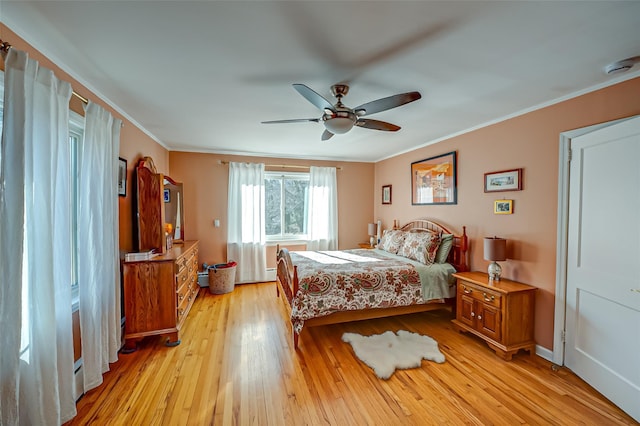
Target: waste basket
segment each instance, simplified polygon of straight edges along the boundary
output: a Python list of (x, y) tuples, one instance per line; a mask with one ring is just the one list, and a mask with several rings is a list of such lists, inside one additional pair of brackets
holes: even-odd
[(209, 288), (211, 293), (216, 294), (222, 294), (231, 292), (234, 288), (237, 263), (233, 261), (223, 264), (218, 264), (209, 266), (208, 270)]

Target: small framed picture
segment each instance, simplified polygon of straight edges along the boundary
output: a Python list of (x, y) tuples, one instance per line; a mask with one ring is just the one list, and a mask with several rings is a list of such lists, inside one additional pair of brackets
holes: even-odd
[(169, 203), (170, 201), (170, 190), (166, 188), (165, 187), (163, 194), (163, 198), (165, 203)]
[(505, 199), (501, 200), (495, 200), (494, 205), (494, 214), (512, 214), (513, 212), (513, 200), (508, 200)]
[(522, 174), (523, 168), (508, 170), (485, 173), (484, 176), (484, 192), (518, 191), (522, 189)]
[(118, 190), (118, 195), (122, 197), (126, 197), (127, 177), (127, 160), (119, 157), (118, 170), (118, 185), (117, 192)]
[(392, 204), (392, 185), (384, 185), (382, 188), (382, 204)]

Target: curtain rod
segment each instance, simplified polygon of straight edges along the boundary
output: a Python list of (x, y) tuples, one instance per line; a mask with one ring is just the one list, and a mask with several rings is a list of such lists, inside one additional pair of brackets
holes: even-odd
[[(308, 169), (312, 166), (295, 165), (273, 164), (265, 164), (265, 167), (284, 168), (306, 169)], [(228, 165), (230, 161), (222, 160), (218, 160), (218, 164), (224, 165)], [(335, 167), (337, 171), (338, 170), (342, 170), (342, 167)]]
[[(11, 44), (0, 39), (0, 52), (3, 59), (4, 60), (8, 51), (12, 48)], [(72, 95), (76, 97), (85, 104), (88, 104), (88, 99), (87, 99), (76, 92), (72, 90)]]

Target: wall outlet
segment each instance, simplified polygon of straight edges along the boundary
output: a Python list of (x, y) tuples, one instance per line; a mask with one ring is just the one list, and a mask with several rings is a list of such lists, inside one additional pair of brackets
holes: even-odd
[(214, 227), (220, 227), (220, 221), (219, 219), (215, 219), (214, 222)]

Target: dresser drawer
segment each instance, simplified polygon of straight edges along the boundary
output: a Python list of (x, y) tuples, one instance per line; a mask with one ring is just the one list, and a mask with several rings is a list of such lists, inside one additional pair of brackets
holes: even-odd
[(500, 308), (502, 300), (501, 294), (490, 290), (467, 282), (459, 279), (458, 284), (458, 291), (459, 295), (465, 295), (474, 299), (495, 307)]
[(190, 275), (188, 269), (185, 267), (176, 276), (176, 288), (178, 291), (183, 288), (187, 287), (190, 281)]
[(176, 275), (179, 275), (186, 271), (188, 266), (187, 258), (183, 256), (177, 259), (176, 259), (175, 263), (176, 271)]

